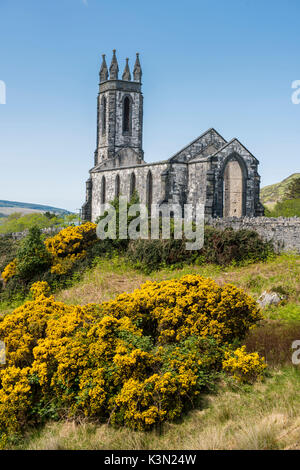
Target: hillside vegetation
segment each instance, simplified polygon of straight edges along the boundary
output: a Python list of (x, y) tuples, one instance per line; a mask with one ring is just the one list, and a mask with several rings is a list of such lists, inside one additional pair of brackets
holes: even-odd
[(273, 209), (277, 202), (283, 201), (287, 197), (288, 189), (293, 180), (300, 178), (300, 173), (294, 173), (280, 182), (261, 188), (260, 195), (260, 199), (264, 206), (265, 206), (269, 209)]
[(15, 212), (1, 219), (0, 220), (0, 234), (8, 234), (22, 232), (29, 229), (33, 227), (37, 227), (41, 229), (60, 227), (66, 226), (76, 220), (77, 220), (76, 214), (58, 214), (47, 212), (43, 213), (39, 212), (34, 212), (26, 214), (25, 215), (20, 212)]
[(66, 210), (50, 206), (37, 204), (0, 200), (0, 234), (8, 234), (17, 232), (21, 232), (30, 228), (36, 226), (42, 229), (57, 226), (63, 226), (68, 224), (78, 218), (78, 216)]
[[(37, 227), (31, 228), (27, 237), (11, 246), (15, 254), (5, 255), (11, 239), (2, 239), (2, 290), (0, 294), (0, 338), (7, 346), (7, 364), (0, 369), (0, 444), (1, 448), (52, 449), (127, 449), (221, 448), (260, 449), (297, 448), (299, 439), (299, 395), (296, 391), (299, 381), (299, 368), (291, 363), (293, 341), (300, 338), (300, 256), (295, 254), (275, 255), (269, 244), (262, 241), (255, 232), (205, 229), (206, 240), (201, 252), (191, 253), (184, 250), (184, 240), (97, 240), (95, 224), (89, 223), (78, 226), (70, 226), (45, 239)], [(265, 290), (277, 293), (282, 300), (261, 312), (255, 302)]]
[(13, 213), (17, 212), (22, 214), (26, 214), (30, 212), (51, 212), (57, 214), (69, 214), (70, 212), (64, 209), (57, 208), (52, 206), (43, 205), (39, 204), (27, 203), (12, 201), (0, 200), (0, 213), (5, 216), (7, 216)]
[(276, 203), (274, 207), (270, 210), (266, 208), (265, 211), (265, 216), (270, 217), (300, 217), (300, 198), (296, 198), (298, 199), (289, 199), (281, 201)]

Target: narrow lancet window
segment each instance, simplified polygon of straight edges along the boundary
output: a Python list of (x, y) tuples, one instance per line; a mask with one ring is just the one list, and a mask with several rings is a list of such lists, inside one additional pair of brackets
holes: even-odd
[(101, 204), (105, 204), (106, 200), (106, 181), (105, 176), (102, 176), (101, 185)]
[(153, 180), (152, 173), (149, 169), (148, 175), (147, 173), (146, 190), (146, 204), (148, 208), (149, 213), (151, 213), (152, 196), (153, 188)]
[(117, 199), (120, 195), (120, 177), (121, 176), (117, 175), (115, 181), (115, 196)]
[(123, 104), (123, 133), (129, 133), (130, 131), (130, 126), (131, 112), (131, 108), (130, 110), (131, 105), (130, 100), (128, 96), (127, 95), (124, 99)]
[(103, 96), (101, 102), (101, 115), (102, 131), (102, 135), (105, 135), (106, 133), (106, 121), (107, 105), (106, 98), (107, 97)]
[(130, 182), (130, 197), (131, 199), (136, 189), (136, 178), (135, 173), (131, 173)]

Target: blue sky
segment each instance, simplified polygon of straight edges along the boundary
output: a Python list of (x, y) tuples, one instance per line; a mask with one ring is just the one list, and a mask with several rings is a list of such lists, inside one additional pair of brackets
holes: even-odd
[(6, 105), (0, 105), (1, 199), (47, 204), (74, 210), (83, 204), (88, 171), (92, 166), (96, 140), (96, 102), (101, 54), (106, 52), (109, 65), (112, 49), (116, 48), (121, 74), (127, 57), (133, 66), (135, 52), (139, 51), (143, 72), (144, 116), (144, 148), (146, 161), (156, 161), (167, 158), (211, 126), (215, 128), (228, 140), (237, 136), (260, 161), (262, 186), (276, 182), (299, 170), (300, 106), (292, 103), (292, 82), (300, 79), (299, 42), (300, 30), (300, 0), (150, 0), (85, 0), (0, 0), (0, 79), (6, 83), (7, 91)]

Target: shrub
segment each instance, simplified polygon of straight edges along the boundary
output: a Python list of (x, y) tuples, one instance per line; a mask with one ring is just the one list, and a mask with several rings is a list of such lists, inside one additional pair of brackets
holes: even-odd
[(33, 276), (42, 272), (46, 270), (50, 266), (51, 260), (50, 256), (46, 249), (44, 242), (43, 242), (40, 229), (36, 227), (31, 227), (28, 234), (22, 241), (20, 246), (17, 252), (16, 261), (16, 273), (19, 277), (25, 281), (29, 281)]
[(88, 222), (78, 226), (70, 226), (62, 230), (52, 238), (48, 238), (45, 242), (46, 247), (52, 258), (52, 263), (51, 272), (59, 274), (63, 274), (69, 271), (74, 263), (76, 261), (83, 258), (86, 254), (86, 249), (97, 240), (96, 233), (96, 224)]
[(210, 227), (206, 227), (205, 232), (205, 240), (201, 255), (206, 262), (210, 262), (222, 265), (229, 265), (231, 262), (240, 263), (247, 261), (255, 262), (256, 261), (264, 261), (273, 251), (272, 244), (261, 239), (257, 232), (243, 229), (239, 230), (234, 230), (231, 228), (227, 228), (224, 230), (220, 230)]
[(289, 185), (288, 187), (287, 196), (286, 194), (287, 199), (299, 199), (300, 197), (300, 177), (296, 177), (298, 178), (293, 179)]
[(38, 297), (50, 294), (50, 288), (47, 282), (43, 281), (38, 281), (31, 286), (30, 291), (31, 292), (34, 299), (37, 299)]
[(261, 317), (253, 300), (240, 290), (229, 285), (222, 287), (217, 286), (214, 281), (197, 276), (185, 276), (181, 280), (147, 283), (133, 293), (120, 295), (116, 300), (98, 305), (74, 306), (55, 301), (49, 294), (46, 283), (41, 282), (32, 286), (34, 300), (28, 301), (0, 321), (0, 339), (5, 341), (7, 364), (0, 374), (0, 429), (2, 433), (21, 432), (28, 422), (37, 424), (45, 419), (67, 415), (92, 417), (118, 425), (126, 425), (136, 429), (150, 429), (164, 421), (177, 419), (187, 410), (196, 405), (201, 391), (213, 387), (221, 367), (225, 352), (231, 346), (227, 343), (243, 336)]
[(167, 266), (193, 262), (200, 263), (213, 263), (224, 266), (234, 262), (238, 264), (246, 262), (263, 261), (273, 252), (272, 243), (263, 241), (256, 232), (247, 230), (240, 230), (236, 231), (230, 228), (224, 230), (220, 230), (206, 225), (204, 235), (204, 245), (202, 249), (198, 251), (186, 250), (186, 239), (176, 240), (173, 238), (166, 240), (142, 240), (130, 241), (127, 253), (128, 258), (134, 265), (134, 266), (147, 272)]
[(0, 272), (2, 272), (9, 263), (15, 259), (17, 252), (18, 247), (19, 245), (19, 241), (15, 240), (12, 238), (8, 236), (1, 236), (0, 239)]
[(29, 412), (32, 405), (31, 394), (31, 386), (29, 382), (29, 367), (19, 368), (14, 366), (10, 366), (3, 370), (0, 370), (0, 381), (1, 385), (0, 392), (0, 434), (2, 442), (5, 441), (4, 437), (8, 434), (14, 434), (20, 430), (18, 429), (25, 427), (26, 422), (28, 419)]
[(102, 303), (102, 310), (119, 318), (128, 316), (136, 321), (142, 330), (144, 335), (150, 334), (162, 344), (179, 341), (191, 335), (209, 336), (220, 342), (231, 342), (236, 338), (242, 339), (250, 327), (262, 318), (255, 301), (248, 296), (241, 290), (232, 285), (227, 284), (222, 287), (218, 286), (212, 279), (207, 279), (197, 275), (186, 275), (180, 279), (158, 282), (147, 282), (131, 294), (123, 293), (113, 301)]
[(185, 240), (176, 240), (172, 239), (166, 240), (144, 240), (146, 239), (133, 240), (129, 242), (128, 249), (126, 254), (128, 259), (133, 263), (135, 267), (140, 269), (147, 273), (160, 268), (173, 265), (179, 265), (197, 258), (195, 252), (187, 251), (185, 247)]
[(300, 199), (299, 197), (296, 199), (290, 199), (282, 201), (277, 202), (275, 206), (272, 210), (267, 209), (264, 214), (268, 217), (296, 217), (294, 216), (300, 217)]
[(16, 266), (16, 260), (14, 260), (7, 265), (2, 273), (2, 277), (5, 282), (7, 282), (11, 277), (15, 276), (17, 271)]
[(262, 378), (263, 371), (265, 370), (266, 366), (265, 362), (263, 357), (259, 357), (258, 353), (246, 353), (246, 346), (241, 346), (243, 347), (237, 349), (232, 353), (228, 351), (225, 351), (225, 359), (222, 364), (224, 370), (230, 372), (237, 381), (247, 383), (252, 383), (257, 380)]
[[(69, 280), (71, 270), (83, 271), (86, 267), (90, 267), (95, 256), (102, 256), (114, 250), (109, 251), (108, 240), (97, 240), (96, 233), (96, 224), (87, 223), (76, 227), (70, 226), (62, 230), (55, 236), (43, 241), (39, 229), (35, 228), (30, 230), (28, 235), (19, 245), (15, 258), (9, 257), (5, 257), (12, 262), (5, 265), (2, 275), (5, 282), (5, 289), (1, 295), (2, 299), (6, 298), (9, 299), (13, 297), (27, 294), (31, 283), (37, 280), (41, 280), (49, 282), (52, 286), (62, 285)], [(0, 238), (0, 257), (2, 247)]]

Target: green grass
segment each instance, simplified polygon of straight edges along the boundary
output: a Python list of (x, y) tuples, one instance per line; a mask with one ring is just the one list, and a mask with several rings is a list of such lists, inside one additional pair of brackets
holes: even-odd
[(293, 303), (288, 303), (284, 305), (272, 306), (267, 309), (267, 314), (270, 319), (275, 320), (281, 319), (286, 321), (289, 322), (300, 322), (300, 307), (299, 303), (295, 303), (291, 302)]
[[(300, 321), (300, 256), (295, 254), (283, 254), (270, 258), (268, 261), (240, 266), (231, 266), (223, 267), (210, 264), (204, 265), (186, 265), (181, 268), (166, 268), (147, 275), (131, 267), (123, 257), (99, 258), (95, 259), (93, 267), (87, 270), (82, 274), (75, 273), (68, 283), (67, 288), (60, 289), (59, 285), (55, 294), (57, 299), (72, 304), (99, 303), (113, 298), (123, 292), (131, 292), (149, 279), (159, 281), (174, 278), (179, 278), (187, 274), (197, 274), (215, 279), (218, 284), (231, 283), (243, 289), (257, 300), (263, 291), (276, 291), (284, 298), (280, 305), (267, 308), (264, 312), (265, 317), (273, 320)], [(12, 302), (0, 302), (0, 314), (11, 312), (15, 308), (23, 303), (21, 299), (17, 299)]]
[(215, 279), (218, 284), (231, 283), (243, 289), (257, 300), (263, 291), (275, 291), (284, 297), (283, 303), (276, 307), (271, 307), (265, 310), (265, 316), (271, 319), (300, 320), (300, 256), (295, 254), (282, 254), (271, 258), (267, 261), (243, 266), (234, 266), (222, 267), (210, 264), (206, 265), (186, 265), (181, 268), (166, 268), (147, 275), (136, 270), (129, 266), (125, 259), (118, 257), (97, 259), (93, 268), (87, 270), (80, 279), (76, 277), (71, 280), (69, 288), (56, 292), (57, 299), (72, 304), (84, 304), (92, 302), (99, 303), (113, 298), (123, 292), (131, 292), (149, 279), (159, 281), (174, 278), (179, 278), (187, 274), (197, 274)]

